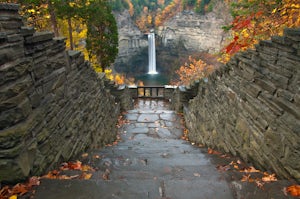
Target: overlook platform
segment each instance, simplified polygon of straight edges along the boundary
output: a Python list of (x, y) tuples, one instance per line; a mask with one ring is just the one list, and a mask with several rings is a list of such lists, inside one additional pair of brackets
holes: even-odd
[[(280, 199), (289, 197), (284, 195), (282, 188), (291, 182), (285, 181), (279, 181), (271, 183), (266, 183), (262, 189), (257, 187), (255, 183), (241, 182), (242, 176), (246, 173), (242, 173), (230, 167), (230, 162), (237, 162), (238, 158), (226, 156), (221, 158), (220, 155), (207, 153), (207, 148), (196, 146), (181, 138), (184, 128), (184, 123), (181, 117), (173, 111), (169, 110), (169, 103), (162, 100), (138, 99), (135, 105), (135, 109), (123, 114), (127, 121), (119, 128), (119, 133), (120, 139), (118, 144), (89, 152), (87, 157), (82, 158), (82, 162), (95, 167), (91, 179), (87, 180), (72, 179), (70, 180), (63, 180), (43, 179), (40, 186), (38, 186), (34, 198), (39, 199), (96, 199), (100, 198), (107, 199), (117, 198), (122, 199), (143, 199), (147, 198), (154, 199), (198, 199), (267, 198)], [(65, 171), (68, 176), (77, 175), (76, 171)], [(240, 162), (240, 167), (247, 167)]]

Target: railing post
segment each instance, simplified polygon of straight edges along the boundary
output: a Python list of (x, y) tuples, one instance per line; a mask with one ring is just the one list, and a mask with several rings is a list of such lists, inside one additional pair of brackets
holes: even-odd
[(147, 98), (145, 97), (156, 98), (161, 98), (170, 99), (172, 92), (176, 87), (177, 86), (170, 86), (164, 85), (166, 86), (135, 86), (136, 90), (136, 96), (137, 98), (142, 97)]

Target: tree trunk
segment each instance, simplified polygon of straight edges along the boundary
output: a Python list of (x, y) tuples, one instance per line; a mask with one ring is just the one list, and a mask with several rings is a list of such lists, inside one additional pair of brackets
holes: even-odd
[(68, 23), (68, 29), (69, 35), (70, 45), (70, 49), (73, 50), (74, 50), (74, 46), (72, 32), (72, 27), (71, 18), (69, 18), (67, 19)]
[(51, 2), (50, 0), (47, 0), (47, 2), (49, 10), (50, 18), (52, 26), (52, 28), (54, 32), (55, 37), (59, 37), (59, 32), (58, 27), (57, 23), (58, 24), (56, 19), (56, 15)]

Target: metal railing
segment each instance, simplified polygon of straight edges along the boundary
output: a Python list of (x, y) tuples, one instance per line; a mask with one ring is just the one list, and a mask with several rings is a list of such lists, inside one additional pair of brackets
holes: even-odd
[(163, 86), (137, 86), (137, 96), (140, 98), (164, 98), (165, 96), (165, 91), (164, 93), (165, 87)]
[(128, 86), (130, 93), (133, 98), (155, 98), (166, 99), (166, 100), (170, 99), (176, 87), (176, 86), (167, 85), (151, 86), (144, 86), (130, 85), (132, 86)]

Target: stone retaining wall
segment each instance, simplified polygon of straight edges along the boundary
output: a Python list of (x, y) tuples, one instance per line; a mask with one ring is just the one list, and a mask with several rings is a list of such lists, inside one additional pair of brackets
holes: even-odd
[(49, 32), (38, 33), (32, 28), (24, 27), (21, 18), (18, 13), (18, 6), (13, 4), (0, 4), (0, 108), (0, 181), (19, 181), (30, 175), (38, 175), (60, 162), (68, 160), (88, 148), (98, 147), (114, 140), (116, 133), (116, 124), (121, 106), (119, 101), (111, 93), (112, 89), (107, 87), (107, 81), (104, 76), (98, 76), (93, 70), (80, 52), (74, 51), (65, 52), (65, 42), (63, 38), (53, 38), (53, 33)]
[[(204, 144), (211, 147), (240, 156), (245, 160), (251, 162), (258, 168), (276, 172), (279, 176), (288, 178), (292, 177), (300, 181), (300, 29), (286, 29), (282, 37), (275, 36), (269, 41), (262, 41), (257, 45), (255, 50), (251, 50), (241, 53), (236, 56), (225, 66), (221, 68), (212, 75), (205, 81), (199, 82), (197, 96), (190, 100), (184, 110), (186, 124), (189, 130), (189, 139), (193, 142)], [(177, 89), (177, 96), (174, 96), (173, 101), (178, 103), (173, 106), (179, 109), (178, 102), (182, 99), (189, 99), (185, 96), (186, 92), (181, 92)]]

